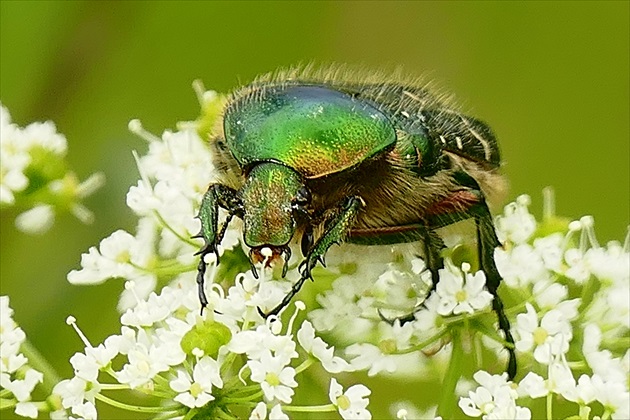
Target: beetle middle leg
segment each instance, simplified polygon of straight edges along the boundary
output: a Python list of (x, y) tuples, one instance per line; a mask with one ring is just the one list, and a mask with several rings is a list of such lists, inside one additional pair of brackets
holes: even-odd
[(306, 280), (312, 278), (311, 271), (319, 261), (325, 266), (325, 255), (328, 249), (334, 244), (339, 244), (343, 242), (353, 226), (357, 214), (359, 210), (364, 204), (363, 200), (358, 196), (352, 196), (345, 199), (335, 214), (330, 217), (330, 219), (324, 222), (327, 227), (322, 235), (315, 243), (309, 251), (299, 268), (301, 272), (300, 278), (277, 306), (267, 313), (262, 312), (259, 307), (259, 313), (265, 318), (277, 314), (290, 303), (293, 298), (299, 291)]
[[(477, 183), (472, 178), (468, 178), (463, 174), (457, 174), (471, 187), (477, 187), (457, 191), (442, 202), (436, 204), (431, 222), (434, 228), (442, 227), (460, 220), (474, 218), (476, 225), (479, 266), (486, 276), (486, 287), (493, 296), (492, 307), (497, 316), (499, 327), (503, 332), (507, 343), (505, 347), (509, 354), (508, 366), (506, 370), (510, 379), (515, 377), (517, 368), (516, 357), (514, 347), (515, 342), (511, 333), (509, 321), (504, 311), (502, 301), (498, 293), (498, 288), (502, 279), (494, 260), (494, 249), (502, 245), (496, 235), (491, 215), (483, 195)], [(456, 209), (450, 213), (448, 209)], [(433, 287), (437, 287), (435, 281)]]
[[(361, 239), (375, 236), (386, 238), (387, 243), (396, 243), (396, 238), (401, 242), (416, 240), (423, 240), (425, 263), (432, 276), (432, 285), (429, 293), (434, 292), (439, 281), (439, 269), (443, 267), (443, 260), (440, 254), (445, 245), (435, 230), (463, 220), (474, 218), (476, 222), (479, 265), (480, 269), (486, 274), (486, 285), (488, 290), (493, 296), (492, 308), (497, 315), (499, 327), (504, 332), (509, 357), (507, 372), (510, 379), (514, 378), (517, 368), (514, 347), (514, 340), (511, 333), (509, 320), (505, 314), (502, 301), (498, 294), (498, 288), (502, 279), (494, 261), (494, 249), (501, 245), (496, 235), (491, 215), (483, 195), (475, 181), (471, 179), (466, 179), (466, 174), (458, 174), (458, 178), (465, 182), (460, 189), (438, 202), (427, 211), (427, 220), (403, 226), (352, 232), (354, 242), (360, 243)], [(397, 320), (403, 323), (413, 321), (415, 312), (424, 306), (420, 303), (411, 314), (393, 320), (387, 319), (381, 316), (384, 321), (391, 323)]]

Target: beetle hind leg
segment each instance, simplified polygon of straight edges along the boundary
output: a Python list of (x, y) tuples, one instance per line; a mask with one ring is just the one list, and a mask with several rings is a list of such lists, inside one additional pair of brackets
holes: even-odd
[(504, 311), (503, 303), (498, 294), (497, 290), (502, 279), (494, 260), (494, 249), (501, 245), (496, 235), (489, 210), (485, 202), (478, 209), (476, 219), (478, 242), (478, 251), (480, 266), (486, 275), (486, 285), (489, 291), (493, 296), (492, 308), (497, 315), (499, 327), (505, 336), (505, 339), (508, 345), (504, 347), (508, 350), (509, 356), (507, 371), (510, 380), (514, 379), (517, 369), (516, 355), (514, 347), (515, 343), (510, 330), (510, 323)]

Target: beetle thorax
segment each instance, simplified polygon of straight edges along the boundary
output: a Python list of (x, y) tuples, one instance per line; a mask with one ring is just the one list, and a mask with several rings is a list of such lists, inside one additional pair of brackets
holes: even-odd
[(247, 246), (254, 248), (266, 246), (275, 247), (282, 247), (288, 244), (293, 236), (296, 225), (293, 213), (292, 202), (302, 184), (300, 177), (294, 170), (280, 164), (269, 162), (265, 162), (254, 166), (247, 176), (246, 182), (241, 191), (242, 200), (244, 207), (244, 240)]

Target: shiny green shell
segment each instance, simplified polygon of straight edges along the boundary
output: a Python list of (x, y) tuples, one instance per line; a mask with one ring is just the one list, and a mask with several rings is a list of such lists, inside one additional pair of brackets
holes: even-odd
[(323, 85), (294, 85), (263, 87), (251, 91), (231, 102), (224, 115), (224, 134), (229, 149), (240, 166), (246, 168), (263, 161), (274, 161), (292, 168), (306, 178), (315, 178), (348, 169), (385, 150), (396, 143), (396, 131), (386, 115), (368, 102)]

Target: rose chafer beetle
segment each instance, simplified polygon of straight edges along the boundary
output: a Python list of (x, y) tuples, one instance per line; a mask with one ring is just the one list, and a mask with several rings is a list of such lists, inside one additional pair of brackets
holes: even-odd
[[(499, 246), (487, 202), (505, 185), (500, 173), (500, 156), (495, 136), (486, 124), (475, 118), (462, 114), (418, 83), (390, 79), (372, 75), (365, 77), (337, 69), (315, 71), (304, 69), (264, 76), (230, 95), (223, 113), (222, 125), (211, 140), (216, 166), (221, 174), (221, 182), (211, 184), (203, 198), (198, 216), (203, 226), (198, 236), (204, 239), (197, 279), (202, 307), (208, 305), (203, 286), (206, 264), (203, 257), (215, 252), (233, 216), (243, 219), (243, 242), (249, 247), (253, 273), (257, 276), (254, 264), (264, 261), (263, 248), (271, 250), (271, 260), (284, 260), (283, 276), (291, 253), (289, 243), (299, 240), (304, 258), (300, 266), (301, 276), (281, 302), (265, 316), (279, 313), (299, 291), (318, 261), (323, 264), (326, 252), (334, 243), (385, 244), (421, 241), (425, 261), (433, 281), (431, 291), (435, 290), (443, 263), (440, 252), (445, 246), (436, 230), (462, 220), (473, 219), (476, 226), (479, 266), (486, 273), (488, 291), (494, 296), (493, 307), (509, 347), (508, 375), (513, 378), (517, 370), (510, 325), (497, 292), (501, 279), (493, 258), (494, 249)], [(227, 211), (227, 218), (222, 226), (218, 226), (219, 207)], [(411, 315), (401, 321), (413, 320)]]

